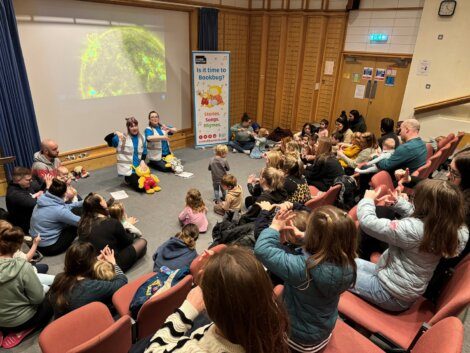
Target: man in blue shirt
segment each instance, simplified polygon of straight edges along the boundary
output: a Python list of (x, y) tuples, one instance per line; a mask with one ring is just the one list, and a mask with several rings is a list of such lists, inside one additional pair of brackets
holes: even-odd
[(411, 174), (426, 163), (427, 152), (426, 145), (419, 136), (420, 124), (416, 119), (408, 119), (403, 122), (401, 126), (400, 136), (402, 140), (402, 144), (398, 146), (392, 156), (388, 159), (384, 159), (377, 164), (380, 169), (388, 171), (392, 175), (394, 175), (395, 170), (409, 168)]

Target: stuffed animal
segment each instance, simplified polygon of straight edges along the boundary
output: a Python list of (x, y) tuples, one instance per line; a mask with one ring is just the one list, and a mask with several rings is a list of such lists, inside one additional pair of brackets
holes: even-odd
[(166, 163), (165, 166), (166, 167), (168, 168), (171, 167), (174, 173), (178, 174), (182, 173), (184, 169), (180, 159), (176, 158), (173, 154), (170, 154), (162, 158)]
[(72, 174), (73, 172), (73, 176), (74, 174), (75, 179), (85, 178), (89, 177), (90, 174), (82, 166), (78, 166), (74, 168)]
[(155, 175), (151, 174), (150, 169), (145, 165), (141, 165), (138, 167), (133, 167), (136, 173), (139, 177), (139, 181), (138, 181), (140, 190), (141, 189), (145, 189), (145, 193), (152, 194), (161, 190), (161, 187), (158, 186), (159, 180)]

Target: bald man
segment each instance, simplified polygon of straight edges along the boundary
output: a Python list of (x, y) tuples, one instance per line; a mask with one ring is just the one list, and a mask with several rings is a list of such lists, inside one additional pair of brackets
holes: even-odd
[(57, 169), (61, 164), (60, 160), (58, 157), (59, 153), (58, 144), (54, 141), (50, 139), (46, 139), (41, 142), (41, 150), (34, 154), (34, 162), (32, 166), (32, 173), (39, 178), (43, 179), (45, 175), (49, 174), (55, 177), (57, 173)]
[(426, 163), (427, 152), (425, 144), (419, 136), (420, 124), (418, 120), (414, 119), (409, 119), (402, 122), (400, 129), (400, 135), (402, 142), (402, 144), (396, 148), (392, 156), (388, 159), (380, 161), (377, 165), (379, 169), (388, 171), (393, 176), (395, 170), (409, 168), (411, 174)]

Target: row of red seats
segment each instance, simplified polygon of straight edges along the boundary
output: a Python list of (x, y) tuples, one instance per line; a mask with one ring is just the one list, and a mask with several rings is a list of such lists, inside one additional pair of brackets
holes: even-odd
[[(113, 296), (112, 300), (117, 312), (121, 316), (119, 320), (114, 321), (108, 308), (103, 303), (95, 302), (75, 310), (52, 322), (42, 331), (39, 337), (39, 344), (43, 353), (86, 353), (101, 353), (106, 352), (121, 353), (128, 352), (133, 342), (153, 334), (162, 326), (166, 319), (170, 315), (183, 303), (193, 284), (197, 284), (198, 277), (203, 261), (203, 256), (199, 256), (191, 264), (190, 273), (177, 284), (164, 292), (154, 296), (141, 307), (135, 322), (131, 319), (129, 307), (134, 295), (140, 286), (156, 273), (149, 273), (142, 276), (119, 289)], [(227, 246), (222, 244), (210, 249), (216, 253)]]
[[(155, 296), (143, 305), (135, 326), (138, 335), (133, 339), (133, 327), (128, 308), (133, 295), (139, 286), (153, 274), (148, 274), (130, 283), (115, 294), (113, 301), (122, 318), (114, 321), (108, 308), (102, 303), (94, 302), (63, 316), (46, 327), (39, 337), (39, 343), (43, 353), (100, 353), (105, 352), (128, 353), (134, 341), (152, 334), (162, 326), (165, 320), (174, 310), (180, 306), (191, 288), (193, 278), (197, 278), (202, 262), (200, 257), (191, 264), (191, 274), (176, 286), (161, 294)], [(470, 291), (457, 284), (468, 283), (470, 258), (468, 258), (457, 268), (456, 273), (443, 292), (436, 308), (424, 300), (420, 300), (408, 311), (394, 315), (385, 313), (371, 306), (350, 293), (345, 293), (341, 298), (339, 306), (340, 312), (372, 332), (384, 334), (405, 346), (419, 328), (420, 323), (428, 320), (433, 326), (426, 332), (414, 337), (412, 353), (461, 353), (463, 338), (463, 324), (451, 315), (459, 312), (462, 306), (468, 305), (468, 298), (462, 298), (463, 293)], [(337, 320), (331, 340), (323, 353), (376, 353), (384, 351), (364, 336), (343, 321)], [(278, 286), (273, 290), (276, 296), (282, 295), (283, 286)], [(212, 249), (216, 251), (223, 249), (226, 245), (220, 245)], [(142, 310), (147, 313), (141, 315)]]

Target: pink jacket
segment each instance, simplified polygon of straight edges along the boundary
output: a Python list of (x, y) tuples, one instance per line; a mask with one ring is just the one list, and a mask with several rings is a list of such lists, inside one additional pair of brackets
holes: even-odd
[(184, 225), (192, 223), (198, 226), (200, 232), (206, 232), (208, 227), (208, 222), (206, 214), (206, 211), (197, 213), (190, 208), (191, 207), (186, 206), (179, 215), (179, 219), (182, 224)]

